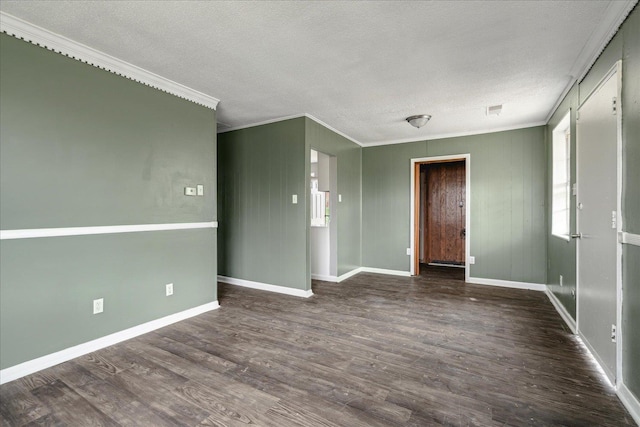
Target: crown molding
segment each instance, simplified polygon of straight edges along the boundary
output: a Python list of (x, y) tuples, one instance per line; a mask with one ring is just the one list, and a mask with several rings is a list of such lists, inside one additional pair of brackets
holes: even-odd
[(469, 136), (479, 135), (499, 132), (522, 129), (546, 125), (546, 121), (539, 121), (535, 122), (527, 123), (519, 125), (500, 127), (492, 128), (484, 130), (479, 130), (460, 132), (444, 133), (440, 134), (426, 135), (420, 137), (381, 141), (362, 144), (363, 148), (399, 144), (435, 140), (449, 138)]
[(14, 37), (99, 68), (151, 87), (197, 104), (215, 110), (219, 102), (216, 98), (195, 90), (97, 50), (8, 14), (0, 11), (0, 31)]
[(305, 117), (305, 114), (298, 114), (296, 115), (286, 116), (275, 118), (253, 123), (231, 127), (217, 132), (220, 134), (240, 130), (270, 124), (279, 122), (298, 118)]
[(306, 117), (314, 121), (324, 127), (341, 136), (362, 147), (363, 143), (360, 142), (342, 132), (322, 121), (314, 116), (309, 114), (305, 114)]
[(639, 0), (626, 0), (624, 1), (610, 1), (600, 21), (602, 24), (596, 27), (582, 49), (569, 74), (577, 77), (576, 81), (581, 82), (615, 35), (635, 6)]
[(602, 53), (606, 48), (633, 9), (639, 0), (626, 0), (624, 1), (611, 1), (602, 17), (601, 21), (604, 24), (594, 29), (594, 30), (577, 57), (569, 73), (571, 77), (569, 82), (548, 114), (545, 121), (549, 122), (573, 86), (577, 82), (581, 82), (586, 76)]
[(322, 121), (311, 114), (306, 113), (304, 114), (300, 114), (275, 118), (259, 122), (244, 125), (236, 126), (225, 129), (218, 132), (220, 134), (233, 131), (245, 129), (253, 127), (275, 123), (287, 120), (305, 117), (312, 120), (331, 131), (351, 141), (360, 146), (364, 145), (360, 142), (342, 132)]

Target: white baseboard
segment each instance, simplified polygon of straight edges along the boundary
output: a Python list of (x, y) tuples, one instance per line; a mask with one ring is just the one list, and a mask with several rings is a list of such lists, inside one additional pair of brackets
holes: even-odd
[(478, 278), (473, 277), (469, 277), (468, 283), (484, 285), (503, 287), (511, 288), (532, 290), (539, 291), (546, 291), (546, 284), (524, 282), (510, 281), (494, 279)]
[(566, 309), (552, 291), (547, 287), (545, 292), (551, 302), (564, 321), (573, 333), (573, 334), (577, 334), (577, 329), (575, 320), (571, 316)]
[(203, 313), (219, 308), (218, 300), (209, 303), (151, 321), (78, 345), (3, 369), (0, 372), (0, 385), (8, 382), (87, 354), (138, 336)]
[(337, 276), (321, 275), (315, 274), (311, 274), (311, 276), (312, 280), (316, 280), (330, 282), (338, 282), (338, 280), (339, 280)]
[(580, 339), (598, 365), (604, 375), (612, 386), (616, 383), (616, 378), (614, 373), (608, 368), (604, 362), (600, 357), (593, 347), (582, 333), (578, 330), (578, 335)]
[(339, 283), (359, 273), (364, 272), (380, 274), (393, 275), (398, 276), (409, 277), (411, 273), (404, 271), (383, 269), (367, 267), (359, 267), (338, 277), (334, 276), (328, 276), (311, 274), (312, 280), (319, 280)]
[(640, 402), (638, 398), (629, 390), (623, 382), (620, 382), (617, 389), (617, 394), (619, 398), (630, 414), (636, 423), (640, 426)]
[(406, 277), (410, 277), (411, 275), (409, 271), (393, 270), (377, 268), (367, 267), (361, 267), (361, 272), (373, 273), (380, 274), (400, 276)]
[(289, 295), (307, 298), (312, 296), (313, 294), (312, 290), (304, 290), (269, 284), (234, 278), (223, 276), (218, 276), (218, 281), (224, 282), (233, 285), (279, 293)]
[(359, 267), (346, 273), (338, 277), (338, 283), (339, 283), (363, 271), (363, 267)]

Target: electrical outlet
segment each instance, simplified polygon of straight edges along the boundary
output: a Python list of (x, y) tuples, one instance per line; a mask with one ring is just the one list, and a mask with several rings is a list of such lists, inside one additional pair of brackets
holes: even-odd
[(97, 299), (93, 300), (93, 314), (98, 314), (103, 312), (104, 307), (104, 303), (103, 298), (99, 298), (101, 299)]
[(411, 250), (410, 248), (406, 248), (406, 255), (411, 255)]
[(184, 194), (187, 196), (195, 196), (196, 194), (196, 188), (192, 187), (185, 187), (184, 190)]
[(475, 264), (475, 256), (469, 256), (469, 264)]
[(617, 336), (616, 326), (617, 325), (613, 324), (611, 326), (611, 340), (612, 342), (616, 342)]
[(562, 286), (563, 286), (563, 275), (560, 275), (559, 278), (559, 285)]
[(173, 295), (173, 283), (168, 283), (170, 284), (166, 284), (166, 296), (169, 296)]

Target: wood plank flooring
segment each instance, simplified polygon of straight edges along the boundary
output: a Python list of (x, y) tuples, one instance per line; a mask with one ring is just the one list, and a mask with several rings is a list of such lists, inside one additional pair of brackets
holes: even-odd
[(407, 278), (362, 273), (340, 284), (314, 282), (314, 297), (305, 299), (219, 284), (219, 300), (222, 308), (0, 386), (0, 426), (66, 425), (73, 426), (299, 426), (553, 426), (614, 426), (635, 425), (576, 337), (569, 333), (544, 293), (464, 284), (462, 269), (430, 267), (421, 277)]

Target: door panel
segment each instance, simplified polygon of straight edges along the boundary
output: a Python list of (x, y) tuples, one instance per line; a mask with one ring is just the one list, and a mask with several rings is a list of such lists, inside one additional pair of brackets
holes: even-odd
[(577, 313), (578, 329), (594, 352), (610, 379), (615, 383), (616, 361), (616, 345), (611, 339), (611, 326), (616, 323), (617, 307), (616, 259), (617, 241), (617, 227), (611, 216), (617, 210), (617, 118), (612, 109), (612, 100), (617, 94), (617, 75), (613, 74), (580, 108), (577, 124), (577, 178), (578, 190), (577, 229), (582, 235), (577, 244), (578, 262), (578, 286)]
[(463, 265), (465, 260), (465, 162), (447, 162), (449, 163), (427, 164), (427, 200), (426, 253), (427, 262)]

